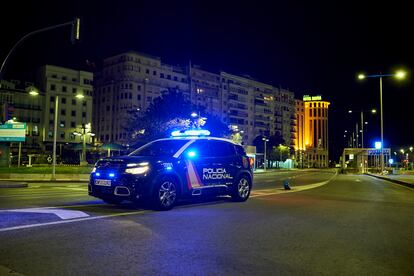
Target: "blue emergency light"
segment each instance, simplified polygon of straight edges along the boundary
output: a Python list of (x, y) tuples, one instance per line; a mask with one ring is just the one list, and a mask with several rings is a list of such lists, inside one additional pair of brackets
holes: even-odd
[(209, 136), (211, 131), (205, 130), (199, 129), (201, 130), (188, 130), (182, 131), (176, 130), (178, 131), (173, 131), (171, 134), (172, 137), (180, 137), (197, 136)]

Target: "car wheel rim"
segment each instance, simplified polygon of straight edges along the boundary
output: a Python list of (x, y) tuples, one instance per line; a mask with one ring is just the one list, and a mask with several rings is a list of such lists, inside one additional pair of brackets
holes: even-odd
[(176, 197), (176, 188), (174, 184), (174, 183), (167, 181), (160, 186), (159, 193), (159, 200), (162, 206), (167, 207), (171, 206), (175, 201)]
[(249, 193), (249, 189), (250, 189), (248, 181), (245, 179), (243, 178), (239, 180), (238, 187), (238, 191), (239, 195), (241, 198), (245, 198), (247, 197)]

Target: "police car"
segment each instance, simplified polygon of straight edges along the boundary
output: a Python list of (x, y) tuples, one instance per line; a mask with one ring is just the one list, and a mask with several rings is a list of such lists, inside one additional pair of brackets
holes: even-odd
[(209, 137), (209, 130), (188, 130), (184, 132), (174, 131), (171, 138), (155, 140), (139, 148), (126, 156), (101, 159), (96, 164), (91, 174), (88, 189), (89, 195), (99, 198), (108, 203), (117, 204), (125, 200), (134, 201), (143, 200), (151, 203), (153, 207), (159, 210), (168, 210), (174, 207), (178, 200), (187, 197), (198, 197), (202, 195), (230, 195), (236, 201), (246, 201), (249, 197), (253, 180), (253, 160), (247, 156), (242, 146), (226, 139)]

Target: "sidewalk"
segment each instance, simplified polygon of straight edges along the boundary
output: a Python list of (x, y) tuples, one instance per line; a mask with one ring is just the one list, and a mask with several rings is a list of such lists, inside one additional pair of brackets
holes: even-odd
[(403, 185), (407, 187), (414, 188), (414, 175), (403, 174), (401, 175), (392, 175), (394, 174), (387, 175), (383, 175), (367, 173), (367, 175), (374, 177), (392, 182), (398, 184)]

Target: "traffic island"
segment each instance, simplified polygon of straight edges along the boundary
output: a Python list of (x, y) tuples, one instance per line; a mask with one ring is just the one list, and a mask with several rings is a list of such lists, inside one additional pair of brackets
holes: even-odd
[(404, 181), (392, 178), (386, 176), (373, 174), (367, 173), (365, 174), (367, 175), (384, 180), (395, 183), (401, 185), (411, 188), (414, 188), (414, 183), (411, 183)]

